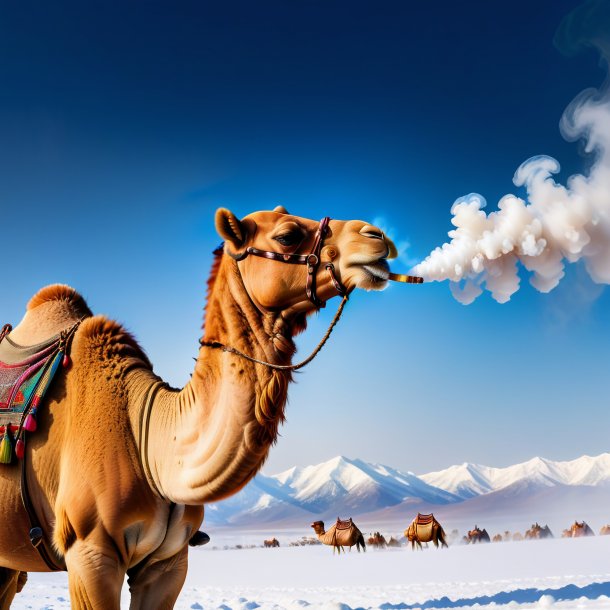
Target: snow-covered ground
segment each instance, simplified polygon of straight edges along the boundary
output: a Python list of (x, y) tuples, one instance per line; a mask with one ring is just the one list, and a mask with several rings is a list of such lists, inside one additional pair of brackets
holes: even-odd
[[(531, 608), (578, 609), (593, 610), (610, 609), (610, 536), (591, 538), (499, 543), (474, 546), (457, 545), (444, 550), (428, 549), (422, 552), (412, 552), (410, 548), (383, 550), (369, 549), (365, 554), (353, 552), (338, 557), (326, 546), (237, 549), (214, 549), (210, 546), (191, 550), (189, 571), (185, 585), (176, 607), (180, 609), (265, 610), (294, 610), (323, 608), (337, 610), (353, 610), (360, 608), (395, 610), (478, 607), (485, 610), (505, 605), (512, 610)], [(31, 574), (26, 589), (17, 596), (13, 609), (55, 610), (70, 608), (66, 574)], [(236, 533), (234, 540), (262, 544), (262, 538), (248, 539), (248, 535)], [(124, 589), (123, 606), (128, 607), (128, 592)], [(212, 543), (230, 543), (229, 539), (213, 539)], [(274, 532), (281, 541), (285, 539), (281, 532)]]

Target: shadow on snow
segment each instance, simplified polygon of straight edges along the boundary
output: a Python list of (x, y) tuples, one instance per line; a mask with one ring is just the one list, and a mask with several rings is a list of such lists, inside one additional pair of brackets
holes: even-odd
[(409, 610), (419, 608), (423, 610), (433, 608), (456, 608), (470, 606), (477, 604), (481, 605), (498, 604), (508, 604), (513, 601), (520, 604), (538, 602), (542, 596), (547, 595), (552, 596), (555, 601), (567, 601), (581, 598), (596, 599), (601, 596), (610, 596), (610, 581), (601, 583), (594, 583), (581, 587), (572, 584), (556, 589), (543, 589), (531, 588), (502, 592), (492, 595), (487, 595), (476, 597), (452, 600), (446, 596), (438, 599), (434, 599), (419, 603), (410, 604), (402, 603), (395, 604), (387, 603), (382, 604), (378, 607), (383, 610)]

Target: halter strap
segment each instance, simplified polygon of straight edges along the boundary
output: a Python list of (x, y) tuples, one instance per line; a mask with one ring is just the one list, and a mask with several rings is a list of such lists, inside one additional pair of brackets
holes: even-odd
[(304, 360), (297, 364), (291, 365), (280, 365), (261, 360), (253, 357), (237, 349), (217, 341), (208, 341), (201, 339), (199, 344), (203, 347), (207, 347), (213, 349), (220, 349), (225, 352), (231, 353), (251, 362), (264, 365), (275, 370), (293, 371), (299, 369), (310, 363), (317, 355), (327, 341), (340, 318), (349, 297), (345, 293), (338, 309), (325, 334), (312, 353)]
[[(317, 309), (324, 308), (326, 303), (318, 297), (316, 292), (317, 282), (317, 271), (320, 264), (320, 255), (330, 222), (330, 217), (324, 217), (320, 222), (315, 237), (311, 252), (307, 254), (285, 254), (277, 252), (263, 250), (250, 246), (237, 255), (227, 251), (227, 254), (239, 263), (250, 255), (288, 264), (302, 264), (307, 265), (307, 275), (305, 291), (308, 299), (312, 302)], [(324, 267), (330, 275), (333, 285), (340, 296), (345, 296), (348, 292), (338, 278), (334, 266), (331, 262), (327, 262)]]

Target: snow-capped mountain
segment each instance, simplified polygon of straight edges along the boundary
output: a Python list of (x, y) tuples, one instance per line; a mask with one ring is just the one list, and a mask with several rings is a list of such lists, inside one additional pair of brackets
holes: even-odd
[(610, 485), (610, 453), (605, 453), (595, 457), (584, 456), (571, 461), (558, 462), (536, 457), (526, 462), (503, 468), (495, 468), (467, 463), (450, 467), (444, 470), (421, 475), (420, 478), (431, 485), (445, 490), (464, 499), (470, 498), (508, 487), (519, 481), (528, 481), (551, 487), (557, 485)]
[(418, 511), (465, 517), (470, 514), (499, 515), (510, 512), (512, 506), (525, 514), (532, 503), (560, 503), (563, 496), (569, 497), (572, 507), (579, 496), (610, 498), (610, 454), (606, 453), (596, 457), (584, 456), (571, 461), (559, 462), (538, 458), (506, 468), (496, 468), (466, 463), (435, 472), (419, 475), (385, 466), (339, 456), (321, 464), (299, 468), (295, 467), (273, 476), (258, 474), (241, 492), (226, 500), (206, 506), (206, 522), (217, 525), (234, 524), (253, 526), (273, 523), (286, 525), (307, 522), (318, 518), (325, 519), (358, 515), (360, 519), (399, 519)]

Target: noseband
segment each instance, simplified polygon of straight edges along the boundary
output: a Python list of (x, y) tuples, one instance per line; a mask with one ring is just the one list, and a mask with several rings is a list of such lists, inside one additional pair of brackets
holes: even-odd
[[(320, 222), (315, 238), (312, 250), (309, 254), (285, 254), (249, 247), (242, 253), (236, 254), (226, 251), (229, 256), (238, 262), (251, 255), (284, 263), (307, 265), (306, 295), (318, 310), (325, 307), (325, 302), (318, 298), (316, 291), (316, 276), (320, 263), (320, 255), (324, 239), (328, 231), (330, 217), (324, 217)], [(338, 293), (343, 299), (326, 333), (309, 357), (297, 364), (287, 365), (280, 365), (257, 359), (235, 348), (223, 344), (217, 341), (200, 340), (200, 346), (216, 349), (235, 354), (251, 362), (261, 364), (276, 370), (294, 371), (303, 367), (314, 359), (329, 338), (342, 313), (348, 298), (347, 288), (337, 278), (333, 262), (327, 262), (324, 267), (329, 273), (332, 282)]]
[[(316, 278), (318, 269), (320, 265), (320, 255), (324, 240), (328, 231), (330, 217), (324, 217), (320, 222), (316, 233), (312, 251), (308, 254), (286, 254), (249, 247), (243, 252), (239, 254), (227, 253), (238, 262), (243, 260), (250, 255), (290, 264), (302, 264), (307, 265), (306, 294), (308, 298), (318, 310), (325, 307), (325, 301), (319, 299), (316, 293)], [(333, 263), (329, 261), (325, 263), (325, 267), (338, 294), (343, 297), (347, 294), (347, 290), (337, 277)]]

